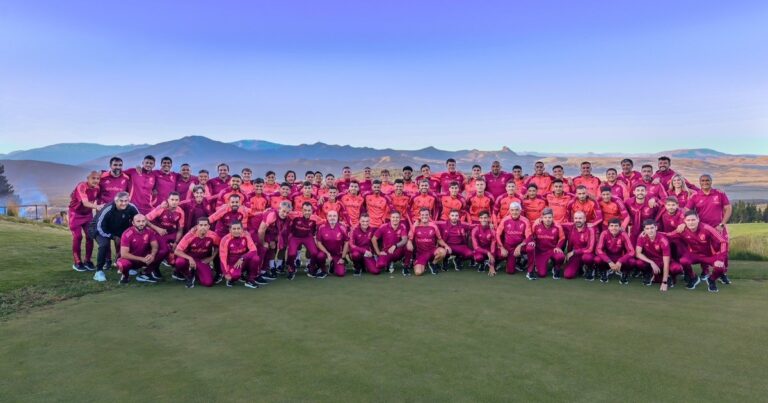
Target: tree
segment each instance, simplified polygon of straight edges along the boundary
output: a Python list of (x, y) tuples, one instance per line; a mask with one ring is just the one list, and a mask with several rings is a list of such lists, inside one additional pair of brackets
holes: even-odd
[(14, 195), (14, 190), (12, 185), (8, 181), (4, 174), (4, 166), (0, 163), (0, 200), (9, 198)]

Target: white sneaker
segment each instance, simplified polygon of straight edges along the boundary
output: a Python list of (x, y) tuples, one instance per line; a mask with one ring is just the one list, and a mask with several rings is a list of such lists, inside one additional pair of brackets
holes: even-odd
[(138, 273), (138, 271), (133, 269), (130, 269), (129, 271), (129, 275), (132, 276), (136, 276)]
[(106, 281), (106, 277), (105, 273), (101, 270), (97, 270), (94, 275), (93, 278), (95, 281), (102, 282)]

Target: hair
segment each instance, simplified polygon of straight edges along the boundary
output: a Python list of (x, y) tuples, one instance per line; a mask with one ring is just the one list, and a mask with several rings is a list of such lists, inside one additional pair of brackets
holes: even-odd
[(161, 163), (167, 161), (172, 163), (172, 159), (170, 157), (166, 156), (165, 156), (161, 158)]
[[(647, 189), (646, 186), (647, 185), (641, 184), (637, 184), (635, 187), (635, 189), (640, 188)], [(634, 190), (633, 191), (634, 193)]]
[(389, 175), (390, 173), (391, 172), (387, 169), (383, 169), (380, 171), (380, 175), (386, 174)]
[(292, 205), (290, 201), (284, 200), (279, 204), (279, 208), (287, 208), (289, 211), (292, 210)]
[(613, 224), (620, 225), (621, 225), (621, 221), (617, 218), (613, 218), (608, 221), (609, 225)]
[(675, 204), (679, 204), (679, 201), (677, 197), (673, 196), (669, 196), (665, 199), (665, 203), (670, 202), (674, 202)]
[(307, 186), (311, 187), (312, 185), (313, 184), (309, 181), (304, 181), (302, 184), (303, 187), (309, 187)]
[(238, 220), (235, 220), (231, 222), (230, 221), (229, 228), (232, 228), (234, 226), (238, 226), (236, 225), (242, 226), (242, 222)]
[(431, 211), (427, 208), (425, 207), (421, 207), (423, 208), (420, 208), (419, 213), (422, 214), (420, 213), (427, 211), (425, 212), (429, 212)]
[(490, 215), (488, 211), (489, 210), (483, 210), (479, 212), (478, 217), (486, 216), (490, 216)]
[(551, 182), (554, 184), (558, 184), (556, 183), (563, 184), (564, 182), (564, 181), (560, 179), (556, 179)]
[(331, 173), (328, 173), (328, 175), (327, 173), (325, 177), (326, 179), (331, 178), (335, 178), (335, 175)]
[(531, 188), (537, 189), (538, 191), (538, 187), (535, 183), (531, 183), (526, 186), (526, 188), (527, 190)]
[(641, 170), (642, 169), (648, 168), (653, 169), (653, 166), (649, 164), (645, 164), (641, 166)]
[(554, 212), (552, 208), (547, 207), (542, 210), (542, 216), (547, 215), (553, 215)]
[(226, 167), (228, 171), (230, 169), (229, 165), (227, 163), (223, 163), (223, 162), (217, 165), (217, 169), (222, 167)]
[(369, 214), (366, 212), (362, 212), (364, 213), (361, 213), (359, 218), (361, 219), (364, 218), (370, 218)]
[(145, 160), (150, 160), (154, 162), (155, 161), (156, 161), (155, 157), (152, 155), (147, 155), (142, 159)]
[(580, 166), (588, 165), (591, 166), (591, 162), (587, 161), (582, 161), (584, 162), (581, 162)]
[(688, 210), (684, 215), (684, 217), (695, 216), (697, 218), (699, 217), (695, 210)]
[(192, 189), (192, 193), (196, 193), (199, 190), (205, 192), (205, 188), (201, 185), (194, 185)]
[(394, 184), (404, 184), (404, 180), (399, 178), (394, 181)]
[(456, 163), (456, 160), (453, 158), (449, 158), (446, 160), (446, 164), (451, 163)]
[(123, 161), (120, 157), (114, 156), (116, 157), (112, 157), (109, 162), (110, 165), (115, 162), (123, 162)]
[(309, 206), (309, 207), (313, 207), (311, 203), (309, 202), (305, 202), (302, 204), (302, 208)]
[(268, 176), (272, 175), (276, 175), (275, 171), (269, 170), (265, 173), (265, 177)]
[(481, 169), (482, 171), (482, 167), (480, 165), (476, 164), (475, 163), (472, 167), (472, 169), (476, 169), (474, 168)]
[(199, 224), (199, 223), (204, 221), (206, 222), (210, 222), (208, 216), (202, 216), (197, 219), (197, 223)]
[(628, 163), (632, 166), (634, 166), (634, 164), (633, 160), (628, 158), (625, 158), (621, 160), (620, 164)]
[(429, 168), (431, 167), (429, 165), (425, 163), (426, 164), (422, 164), (420, 168), (420, 169)]
[(238, 174), (233, 174), (235, 175), (231, 175), (230, 179), (236, 179), (234, 178), (242, 180), (242, 177)]
[(255, 184), (264, 184), (265, 182), (265, 180), (263, 178), (259, 177), (252, 182)]
[(614, 173), (618, 174), (618, 173), (617, 169), (613, 168), (608, 168), (606, 171), (606, 173), (613, 171)]
[(241, 173), (247, 173), (245, 172), (251, 173), (253, 172), (251, 168), (246, 167), (241, 170)]
[(351, 167), (347, 166), (345, 166), (342, 168), (342, 172), (344, 170), (351, 170)]
[(606, 192), (612, 192), (612, 191), (611, 187), (605, 186), (604, 186), (600, 188), (600, 191), (601, 193)]
[(413, 172), (413, 168), (412, 167), (407, 165), (408, 166), (403, 167), (402, 170), (403, 172), (408, 171)]
[(169, 193), (168, 197), (170, 198), (171, 196), (175, 196), (180, 197), (180, 193), (176, 191), (173, 191)]
[(208, 174), (209, 174), (209, 171), (205, 169), (202, 169), (198, 171), (198, 175), (203, 173)]
[(587, 188), (585, 185), (584, 185), (578, 185), (576, 188), (577, 192), (579, 190), (585, 190), (586, 192)]
[(314, 171), (309, 170), (311, 171), (306, 171), (305, 173), (305, 177), (310, 175), (313, 176), (314, 176), (315, 172), (314, 174)]
[(190, 164), (185, 162), (186, 163), (183, 163), (179, 166), (183, 168), (184, 167), (190, 167)]
[(514, 170), (518, 169), (521, 170), (523, 169), (522, 166), (518, 165), (514, 165), (512, 169)]
[(671, 161), (670, 157), (666, 156), (662, 156), (658, 158), (658, 161), (666, 161), (670, 163), (671, 163)]
[(284, 179), (287, 179), (288, 175), (292, 173), (294, 175), (294, 179), (296, 176), (296, 172), (292, 170), (287, 170), (289, 171), (286, 171), (284, 175)]
[(381, 185), (382, 183), (379, 179), (375, 179), (372, 181), (372, 185)]
[(286, 187), (290, 188), (291, 186), (291, 184), (287, 182), (282, 182), (280, 185), (281, 189), (282, 187)]
[(552, 167), (552, 170), (559, 169), (564, 169), (562, 165), (556, 165)]
[(643, 221), (643, 227), (645, 227), (651, 225), (656, 226), (657, 224), (655, 220), (651, 219), (647, 219)]
[(128, 197), (129, 197), (129, 193), (124, 191), (121, 191), (116, 194), (114, 199), (115, 201), (121, 198)]
[(454, 187), (454, 186), (458, 187), (459, 185), (460, 184), (456, 181), (451, 181), (449, 185), (449, 187)]

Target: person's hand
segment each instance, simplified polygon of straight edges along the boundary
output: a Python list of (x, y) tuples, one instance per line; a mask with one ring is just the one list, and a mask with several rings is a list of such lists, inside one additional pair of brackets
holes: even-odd
[(570, 260), (574, 255), (574, 251), (570, 251), (566, 256), (566, 260)]
[(660, 269), (656, 263), (652, 262), (651, 263), (651, 267), (654, 274), (659, 274), (661, 270)]
[(656, 200), (653, 198), (651, 198), (648, 203), (650, 208), (652, 208), (652, 209), (656, 207)]
[(535, 246), (535, 242), (530, 242), (526, 245), (529, 247), (534, 248)]
[(556, 254), (563, 254), (563, 252), (561, 248), (557, 247), (553, 249), (553, 252)]
[(268, 245), (269, 249), (276, 249), (276, 242), (274, 241), (270, 241)]
[(269, 249), (270, 247), (270, 243), (266, 242), (262, 242), (264, 243), (262, 245), (264, 249)]
[(503, 247), (500, 247), (500, 251), (499, 251), (501, 256), (504, 257), (508, 257), (509, 253), (508, 250)]
[(332, 258), (330, 255), (326, 257), (326, 266), (330, 265), (331, 261), (332, 263)]
[(664, 280), (660, 286), (660, 291), (662, 292), (666, 292), (668, 289), (668, 284), (666, 284), (666, 280), (665, 282)]
[(723, 261), (722, 261), (719, 260), (714, 262), (714, 266), (718, 268), (722, 268), (726, 266), (725, 265)]
[(519, 245), (515, 248), (514, 253), (513, 252), (514, 257), (520, 257), (522, 252), (522, 245), (523, 244)]
[(409, 251), (413, 251), (413, 246), (412, 242), (409, 241), (406, 245), (406, 249)]
[(396, 249), (396, 245), (392, 245), (389, 249), (388, 247), (387, 253), (390, 254), (394, 253)]
[(378, 253), (379, 256), (386, 256), (388, 254), (386, 250), (380, 250)]
[(103, 209), (104, 205), (105, 204), (97, 204), (95, 208), (97, 212), (98, 211), (99, 211)]
[(188, 259), (189, 263), (189, 267), (191, 270), (195, 270), (196, 268), (196, 261), (192, 258), (190, 258)]
[(677, 226), (676, 231), (678, 233), (682, 233), (686, 227), (684, 223)]
[(166, 230), (162, 228), (157, 228), (157, 231), (156, 231), (160, 236), (164, 236), (167, 235), (167, 230)]
[(232, 280), (232, 276), (229, 274), (225, 274), (224, 276), (227, 281), (231, 281)]
[(653, 179), (652, 184), (658, 185), (659, 183), (660, 185), (660, 180), (658, 177)]
[(452, 248), (451, 250), (450, 246), (446, 246), (445, 251), (446, 249), (446, 254), (449, 255), (452, 253)]
[(154, 260), (154, 256), (152, 254), (148, 254), (150, 255), (145, 256), (142, 260), (144, 263), (148, 265), (149, 264)]
[(344, 258), (340, 258), (337, 262), (337, 264), (344, 264)]
[(722, 235), (724, 232), (725, 228), (725, 224), (721, 223), (715, 227)]
[(241, 258), (237, 260), (233, 266), (236, 269), (241, 269), (243, 264), (243, 259)]
[(160, 202), (160, 207), (164, 208), (168, 208), (168, 203), (165, 199), (161, 204)]

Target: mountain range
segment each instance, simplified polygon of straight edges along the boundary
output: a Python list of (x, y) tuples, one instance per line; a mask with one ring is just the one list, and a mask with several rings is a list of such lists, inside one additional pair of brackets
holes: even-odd
[(447, 157), (456, 159), (460, 170), (469, 172), (473, 164), (480, 164), (486, 172), (492, 161), (499, 160), (507, 171), (517, 164), (523, 166), (526, 172), (530, 172), (535, 161), (542, 160), (549, 166), (560, 164), (566, 168), (567, 175), (577, 175), (580, 162), (587, 159), (593, 163), (594, 173), (602, 177), (607, 167), (618, 167), (619, 159), (629, 156), (635, 160), (637, 170), (644, 163), (654, 163), (657, 156), (666, 155), (673, 159), (673, 168), (695, 181), (695, 176), (705, 172), (715, 174), (717, 186), (725, 188), (734, 198), (749, 199), (768, 199), (768, 156), (750, 155), (733, 155), (706, 148), (670, 150), (651, 154), (603, 153), (569, 154), (554, 154), (543, 152), (515, 152), (507, 147), (492, 151), (474, 150), (445, 151), (432, 147), (414, 150), (380, 149), (321, 143), (288, 145), (260, 140), (242, 140), (229, 143), (217, 141), (203, 136), (187, 136), (180, 139), (153, 144), (127, 145), (105, 145), (89, 143), (63, 143), (0, 155), (0, 163), (6, 166), (6, 175), (25, 203), (46, 202), (55, 205), (65, 205), (71, 188), (91, 170), (107, 169), (109, 158), (116, 155), (124, 159), (126, 167), (138, 165), (145, 155), (152, 155), (159, 159), (164, 156), (172, 157), (175, 168), (185, 162), (191, 163), (194, 171), (205, 168), (213, 172), (218, 163), (227, 162), (234, 171), (249, 166), (259, 176), (268, 169), (281, 173), (289, 169), (297, 171), (300, 177), (307, 169), (338, 173), (346, 164), (360, 172), (366, 165), (375, 169), (389, 168), (398, 172), (404, 165), (411, 165), (417, 170), (424, 163), (431, 165), (435, 171), (442, 170)]

